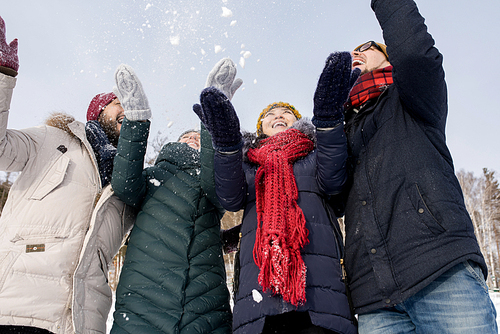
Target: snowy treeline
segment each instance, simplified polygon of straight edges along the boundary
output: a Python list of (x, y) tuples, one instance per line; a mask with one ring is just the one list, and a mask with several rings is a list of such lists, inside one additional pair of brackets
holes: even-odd
[(484, 168), (482, 176), (476, 177), (472, 173), (461, 170), (456, 174), (460, 182), (464, 195), (465, 203), (474, 225), (475, 233), (489, 269), (489, 273), (487, 283), (490, 289), (499, 290), (500, 271), (500, 187), (494, 171)]

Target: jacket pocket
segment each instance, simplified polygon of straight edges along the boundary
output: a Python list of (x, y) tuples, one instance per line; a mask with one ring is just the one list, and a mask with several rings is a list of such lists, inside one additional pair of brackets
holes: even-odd
[(0, 253), (0, 291), (2, 291), (3, 287), (8, 275), (10, 274), (12, 266), (13, 266), (20, 254), (19, 252), (7, 252), (5, 253)]
[(70, 235), (55, 234), (39, 235), (35, 235), (21, 236), (17, 234), (11, 241), (13, 243), (17, 245), (25, 245), (53, 243), (57, 243), (67, 239)]
[(423, 194), (420, 189), (417, 183), (413, 183), (407, 190), (414, 208), (419, 218), (423, 223), (432, 233), (437, 235), (442, 233), (446, 231), (446, 230), (439, 222), (432, 213), (426, 203), (424, 199)]
[(46, 172), (40, 181), (36, 186), (34, 190), (29, 199), (36, 200), (41, 200), (53, 190), (62, 183), (65, 177), (68, 166), (70, 162), (70, 159), (64, 155), (61, 155), (54, 163)]
[(108, 283), (108, 263), (109, 263), (101, 249), (98, 249), (97, 251), (100, 264), (100, 268), (106, 280), (106, 283)]

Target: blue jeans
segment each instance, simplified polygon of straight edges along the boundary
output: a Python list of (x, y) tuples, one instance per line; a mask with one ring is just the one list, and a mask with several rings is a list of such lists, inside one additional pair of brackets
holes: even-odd
[(478, 265), (470, 261), (466, 261), (455, 266), (443, 274), (430, 284), (413, 296), (394, 307), (381, 309), (358, 316), (360, 334), (401, 334), (405, 333), (430, 334), (438, 333), (463, 334), (494, 334), (498, 333), (495, 308), (490, 298), (483, 274)]

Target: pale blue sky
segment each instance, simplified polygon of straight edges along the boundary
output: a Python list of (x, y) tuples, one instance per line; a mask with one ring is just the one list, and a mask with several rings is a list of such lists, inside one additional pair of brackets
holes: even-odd
[[(216, 62), (224, 57), (230, 57), (237, 63), (248, 50), (244, 68), (238, 65), (238, 74), (245, 82), (233, 99), (243, 129), (254, 132), (257, 115), (268, 103), (281, 100), (294, 104), (303, 115), (312, 117), (312, 98), (317, 80), (328, 53), (339, 50), (349, 50), (367, 40), (383, 40), (380, 28), (371, 9), (369, 0), (317, 0), (313, 1), (293, 0), (270, 1), (252, 0), (209, 0), (173, 1), (163, 0), (105, 1), (30, 0), (14, 1), (2, 0), (0, 14), (6, 22), (8, 41), (19, 38), (20, 74), (13, 98), (9, 123), (10, 128), (22, 128), (41, 124), (51, 111), (65, 111), (83, 122), (89, 102), (96, 93), (112, 91), (114, 70), (121, 63), (131, 64), (142, 81), (153, 111), (151, 137), (160, 131), (174, 141), (184, 129), (198, 126), (198, 121), (191, 109), (204, 85), (207, 74)], [(457, 169), (471, 171), (478, 176), (484, 166), (500, 172), (500, 155), (497, 148), (500, 118), (495, 96), (499, 95), (500, 66), (495, 65), (500, 51), (500, 43), (495, 39), (500, 29), (498, 19), (500, 4), (499, 0), (482, 0), (474, 2), (462, 0), (419, 0), (417, 4), (443, 56), (449, 92), (449, 108), (447, 139)], [(223, 6), (231, 11), (233, 16), (224, 15)]]

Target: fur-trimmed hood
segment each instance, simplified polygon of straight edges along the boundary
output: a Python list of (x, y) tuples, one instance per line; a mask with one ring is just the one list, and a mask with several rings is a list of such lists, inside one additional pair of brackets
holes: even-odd
[[(255, 132), (243, 132), (243, 145), (242, 149), (243, 155), (243, 160), (248, 163), (247, 153), (250, 148), (256, 148), (262, 140), (269, 137), (265, 135), (257, 136)], [(294, 123), (290, 128), (296, 129), (305, 134), (309, 139), (313, 141), (315, 148), (316, 146), (316, 129), (309, 118), (304, 117)]]
[(45, 124), (49, 126), (55, 127), (66, 132), (72, 136), (76, 138), (78, 138), (69, 127), (69, 124), (75, 121), (75, 118), (71, 115), (65, 113), (59, 112), (55, 112), (50, 114), (48, 118), (45, 120)]

